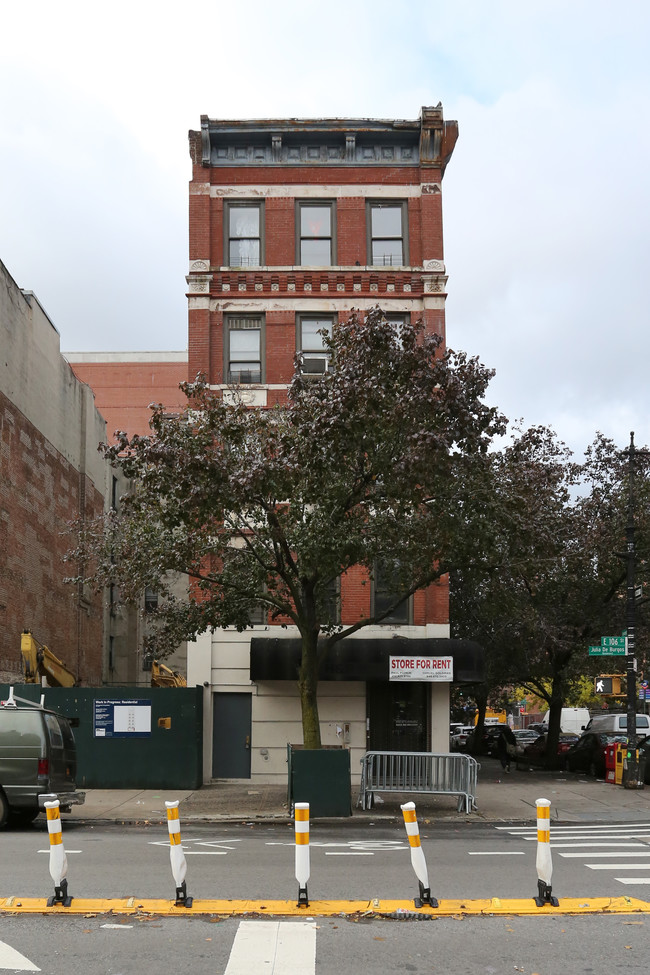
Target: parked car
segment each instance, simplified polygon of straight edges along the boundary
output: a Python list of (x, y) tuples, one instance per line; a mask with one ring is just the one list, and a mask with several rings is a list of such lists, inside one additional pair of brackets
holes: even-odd
[(605, 750), (607, 745), (619, 742), (623, 743), (627, 742), (625, 736), (612, 734), (586, 732), (567, 751), (565, 757), (566, 768), (570, 771), (581, 771), (604, 779), (606, 770), (605, 763)]
[[(531, 743), (523, 747), (521, 756), (517, 756), (532, 765), (541, 765), (545, 763), (546, 759), (547, 735), (545, 733), (540, 735)], [(578, 740), (578, 736), (571, 734), (560, 734), (558, 744), (557, 754), (560, 759), (563, 760), (570, 747)]]
[(0, 829), (10, 818), (15, 822), (29, 823), (37, 816), (45, 801), (59, 799), (62, 811), (70, 811), (71, 805), (84, 803), (85, 793), (76, 791), (75, 780), (77, 762), (75, 741), (69, 722), (65, 717), (36, 705), (15, 699), (12, 692), (7, 700), (0, 702)]
[(451, 734), (450, 741), (450, 747), (451, 751), (462, 751), (466, 750), (467, 744), (474, 731), (474, 726), (460, 726)]
[[(627, 712), (610, 712), (610, 713), (596, 715), (590, 719), (585, 729), (586, 732), (613, 734), (621, 734), (625, 735), (627, 732)], [(636, 733), (639, 738), (650, 736), (650, 716), (643, 714), (636, 714)]]
[(518, 745), (522, 747), (522, 748), (536, 740), (539, 735), (539, 731), (532, 730), (527, 728), (525, 729), (514, 729), (513, 733), (516, 739)]

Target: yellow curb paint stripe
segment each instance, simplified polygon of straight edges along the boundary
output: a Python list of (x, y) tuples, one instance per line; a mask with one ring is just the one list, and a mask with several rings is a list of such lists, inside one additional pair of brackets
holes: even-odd
[(533, 897), (524, 899), (488, 898), (484, 899), (440, 900), (438, 908), (425, 907), (415, 910), (413, 900), (311, 901), (308, 908), (298, 908), (295, 901), (253, 900), (223, 900), (194, 899), (192, 908), (176, 907), (173, 900), (139, 898), (103, 899), (73, 898), (69, 908), (58, 905), (47, 907), (47, 898), (22, 898), (15, 896), (0, 899), (0, 913), (79, 914), (94, 913), (133, 914), (152, 914), (170, 916), (214, 914), (233, 916), (256, 914), (293, 917), (346, 915), (360, 914), (379, 917), (399, 911), (441, 917), (465, 915), (566, 915), (614, 913), (627, 914), (637, 913), (650, 914), (650, 902), (628, 897), (600, 898), (560, 898), (559, 907), (546, 906), (538, 908)]

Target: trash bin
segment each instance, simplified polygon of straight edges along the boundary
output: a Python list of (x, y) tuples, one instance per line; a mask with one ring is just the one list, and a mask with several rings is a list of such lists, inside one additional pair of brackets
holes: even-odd
[(300, 746), (288, 744), (288, 800), (291, 807), (296, 802), (308, 802), (310, 806), (310, 818), (321, 816), (352, 816), (351, 792), (350, 753), (348, 749), (338, 746), (315, 749), (305, 749)]
[(605, 762), (605, 781), (609, 783), (616, 784), (617, 755), (619, 747), (619, 743), (613, 743), (605, 746), (604, 752)]

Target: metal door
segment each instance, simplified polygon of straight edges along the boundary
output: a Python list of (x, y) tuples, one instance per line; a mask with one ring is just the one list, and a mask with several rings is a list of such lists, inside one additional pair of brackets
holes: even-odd
[(251, 742), (251, 693), (215, 693), (213, 697), (213, 750), (212, 773), (213, 778), (250, 778), (251, 770), (250, 752)]
[(428, 716), (430, 708), (430, 686), (420, 682), (407, 683), (403, 682), (367, 682), (367, 717), (368, 721), (367, 744), (368, 750), (414, 752), (428, 750), (430, 741)]

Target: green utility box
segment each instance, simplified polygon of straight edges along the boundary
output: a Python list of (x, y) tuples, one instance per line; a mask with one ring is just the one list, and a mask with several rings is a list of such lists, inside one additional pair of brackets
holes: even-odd
[(288, 801), (290, 809), (295, 802), (308, 802), (310, 806), (310, 818), (319, 817), (340, 817), (352, 815), (351, 794), (350, 753), (348, 749), (341, 747), (326, 747), (319, 749), (305, 749), (301, 746), (288, 744), (287, 748), (288, 752)]

